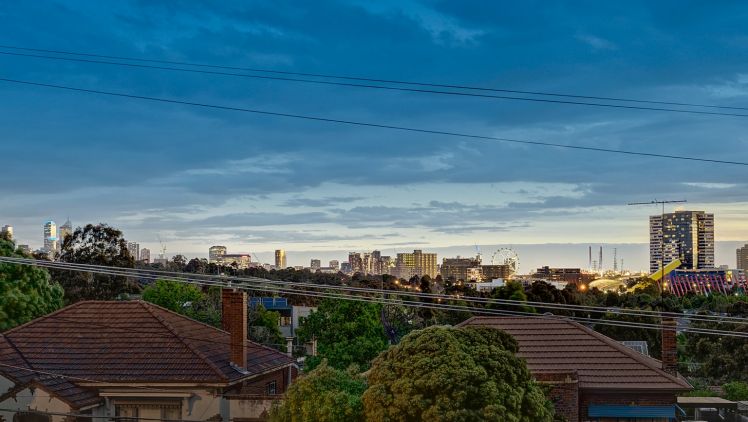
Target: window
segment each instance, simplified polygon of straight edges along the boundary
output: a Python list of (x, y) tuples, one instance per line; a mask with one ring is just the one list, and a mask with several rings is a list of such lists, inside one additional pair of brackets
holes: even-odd
[(265, 390), (267, 396), (268, 395), (274, 395), (278, 394), (277, 391), (277, 385), (276, 381), (272, 381), (268, 383), (267, 382)]
[(147, 421), (153, 421), (157, 420), (168, 421), (182, 420), (181, 409), (181, 405), (172, 403), (156, 402), (146, 403), (148, 402), (139, 402), (137, 403), (125, 403), (115, 404), (115, 415), (122, 419), (117, 419), (117, 422), (136, 422), (141, 418)]

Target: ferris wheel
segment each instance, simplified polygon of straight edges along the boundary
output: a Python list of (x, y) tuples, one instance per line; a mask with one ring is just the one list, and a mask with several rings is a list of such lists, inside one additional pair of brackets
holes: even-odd
[(509, 248), (501, 248), (494, 252), (491, 258), (491, 265), (507, 265), (510, 269), (513, 274), (517, 272), (519, 264), (518, 254), (513, 250)]

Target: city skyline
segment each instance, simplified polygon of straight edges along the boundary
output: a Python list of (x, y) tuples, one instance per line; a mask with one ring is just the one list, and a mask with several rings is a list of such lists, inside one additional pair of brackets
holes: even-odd
[[(38, 222), (51, 213), (93, 223), (104, 220), (155, 252), (160, 234), (173, 251), (196, 252), (213, 243), (233, 249), (356, 250), (441, 247), (473, 244), (598, 243), (647, 242), (648, 231), (638, 223), (653, 210), (626, 209), (625, 203), (675, 196), (719, 216), (715, 236), (724, 240), (748, 240), (748, 187), (741, 167), (727, 165), (453, 138), (369, 128), (297, 121), (3, 84), (0, 104), (9, 112), (1, 117), (8, 146), (7, 172), (25, 175), (16, 183), (3, 185), (0, 220), (14, 224), (17, 238), (37, 242)], [(108, 8), (69, 3), (59, 7), (59, 16), (40, 27), (29, 21), (34, 5), (21, 4), (7, 10), (7, 44), (137, 57), (296, 71), (589, 95), (742, 106), (748, 96), (748, 83), (742, 61), (747, 49), (738, 41), (745, 32), (738, 5), (681, 11), (685, 26), (668, 19), (673, 5), (631, 1), (624, 7), (606, 4), (591, 5), (581, 14), (563, 8), (530, 21), (507, 19), (506, 7), (465, 8), (418, 3), (279, 5), (272, 10), (228, 2), (212, 8), (188, 2), (176, 11), (164, 6), (124, 2)], [(748, 145), (742, 118), (479, 98), (434, 96), (415, 92), (378, 92), (357, 88), (243, 79), (71, 62), (65, 64), (30, 58), (2, 56), (5, 77), (232, 106), (501, 137), (744, 162)], [(289, 20), (293, 10), (314, 18), (340, 18), (347, 26), (321, 29), (310, 20)], [(38, 172), (39, 156), (24, 145), (55, 152), (65, 145), (66, 160), (47, 160)], [(267, 26), (235, 23), (235, 17), (260, 13)], [(535, 16), (535, 8), (517, 3), (508, 9), (520, 16)], [(734, 30), (728, 38), (702, 36), (716, 32), (715, 21)], [(71, 28), (102, 28), (98, 37), (83, 37)], [(599, 25), (613, 14), (622, 19), (611, 25)], [(687, 45), (699, 54), (678, 54)]]

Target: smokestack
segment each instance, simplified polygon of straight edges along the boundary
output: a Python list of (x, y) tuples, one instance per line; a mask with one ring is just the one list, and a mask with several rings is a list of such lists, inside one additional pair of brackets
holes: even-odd
[(228, 288), (222, 289), (222, 329), (230, 333), (230, 362), (237, 367), (243, 369), (247, 368), (247, 337), (248, 333), (247, 314), (247, 295), (245, 291), (240, 291)]
[(662, 323), (661, 353), (662, 367), (663, 370), (673, 375), (677, 375), (677, 367), (678, 362), (677, 357), (677, 351), (676, 330), (677, 324), (674, 318), (663, 318)]

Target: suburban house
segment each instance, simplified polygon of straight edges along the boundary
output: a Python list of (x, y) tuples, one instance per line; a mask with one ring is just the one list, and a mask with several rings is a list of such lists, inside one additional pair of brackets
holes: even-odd
[(223, 331), (143, 301), (83, 301), (0, 334), (0, 422), (67, 422), (77, 419), (95, 422), (110, 417), (125, 417), (137, 420), (231, 421), (244, 422), (264, 420), (273, 401), (278, 400), (296, 376), (298, 370), (293, 359), (285, 354), (247, 340), (247, 298), (245, 292), (223, 289)]
[(519, 344), (519, 355), (524, 358), (530, 371), (539, 382), (550, 386), (549, 397), (554, 403), (556, 413), (565, 417), (568, 422), (594, 421), (598, 422), (627, 421), (651, 422), (674, 421), (679, 410), (677, 406), (677, 395), (692, 389), (691, 385), (677, 373), (675, 321), (663, 322), (663, 362), (638, 352), (585, 326), (562, 317), (547, 316), (541, 317), (492, 317), (472, 317), (460, 326), (487, 326), (502, 330), (513, 336)]

